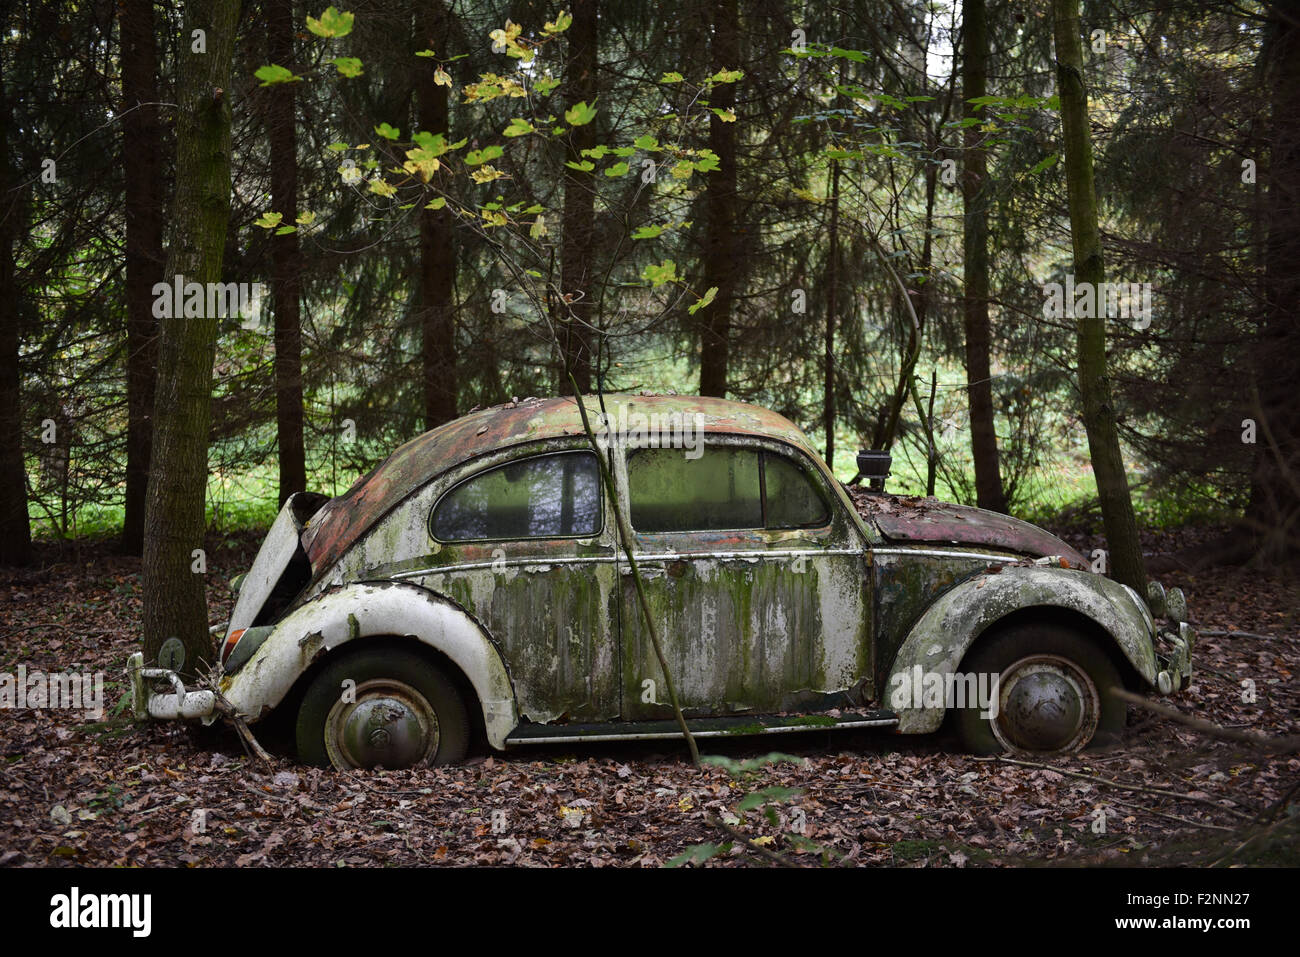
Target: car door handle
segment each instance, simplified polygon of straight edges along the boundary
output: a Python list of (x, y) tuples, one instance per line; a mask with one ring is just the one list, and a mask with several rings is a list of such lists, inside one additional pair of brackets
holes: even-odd
[[(667, 569), (665, 563), (660, 561), (637, 561), (637, 569), (643, 572), (665, 572)], [(619, 567), (622, 575), (628, 577), (633, 576), (633, 570), (631, 564), (621, 563)]]

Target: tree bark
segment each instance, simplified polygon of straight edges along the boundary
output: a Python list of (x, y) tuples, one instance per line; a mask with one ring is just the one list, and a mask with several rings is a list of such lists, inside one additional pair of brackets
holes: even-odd
[[(457, 359), (455, 349), (455, 312), (456, 252), (453, 215), (445, 206), (439, 210), (422, 209), (420, 223), (420, 289), (422, 349), (422, 375), (426, 430), (457, 418), (458, 384)], [(450, 137), (449, 89), (434, 82), (438, 61), (421, 58), (417, 76), (418, 119), (421, 130)], [(425, 0), (416, 5), (417, 27), (426, 46), (445, 58), (450, 37), (450, 17), (443, 0)]]
[[(204, 576), (193, 570), (194, 550), (203, 548), (208, 442), (211, 418), (211, 384), (219, 319), (205, 310), (202, 317), (162, 319), (154, 423), (153, 460), (148, 484), (143, 572), (143, 647), (146, 661), (156, 661), (163, 642), (176, 636), (185, 648), (184, 672), (191, 675), (214, 656), (208, 630)], [(170, 216), (173, 229), (164, 281), (219, 282), (231, 199), (231, 140), (230, 83), (239, 0), (194, 0), (186, 5), (179, 62), (175, 191)], [(194, 53), (190, 37), (196, 28), (206, 31), (206, 53)]]
[[(14, 246), (24, 228), (26, 204), (23, 200), (26, 191), (15, 187), (18, 180), (10, 166), (9, 143), (11, 120), (4, 82), (3, 48), (0, 48), (0, 202), (0, 565), (27, 565), (31, 559), (31, 542), (22, 436), (20, 353), (20, 292), (15, 283)], [(7, 18), (0, 18), (0, 26), (7, 28)]]
[(1300, 298), (1300, 0), (1277, 0), (1268, 7), (1265, 45), (1262, 54), (1271, 103), (1267, 174), (1267, 232), (1264, 251), (1263, 313), (1254, 353), (1254, 416), (1258, 418), (1256, 455), (1250, 500), (1243, 521), (1258, 560), (1274, 563), (1300, 551), (1300, 404), (1295, 387), (1300, 378), (1300, 324), (1295, 307)]
[(157, 102), (157, 55), (152, 2), (127, 2), (121, 8), (120, 22), (122, 89), (123, 166), (125, 185), (125, 241), (128, 428), (123, 530), (120, 545), (127, 554), (140, 555), (143, 547), (146, 496), (152, 444), (152, 414), (157, 374), (158, 320), (153, 316), (154, 286), (162, 280), (165, 263), (163, 245), (163, 189), (160, 162), (163, 137)]
[[(701, 295), (715, 286), (718, 290), (713, 302), (697, 313), (701, 350), (699, 391), (702, 396), (725, 397), (728, 385), (730, 332), (739, 270), (736, 123), (723, 121), (715, 112), (710, 119), (709, 148), (718, 156), (720, 169), (706, 174), (707, 184), (704, 195), (705, 217), (702, 288), (696, 291)], [(710, 45), (712, 71), (739, 68), (739, 13), (737, 0), (721, 0), (711, 6), (713, 29)], [(733, 110), (736, 102), (736, 83), (717, 84), (709, 94), (710, 106), (722, 110)]]
[[(964, 160), (961, 180), (963, 203), (964, 294), (963, 303), (968, 402), (978, 507), (1006, 513), (1007, 505), (1000, 474), (991, 382), (989, 298), (990, 281), (987, 210), (989, 193), (986, 154), (982, 144), (985, 135), (978, 126), (970, 125), (964, 129)], [(964, 0), (962, 65), (963, 115), (966, 119), (979, 118), (982, 109), (968, 101), (986, 95), (988, 45), (985, 0)]]
[[(1082, 410), (1108, 544), (1112, 577), (1145, 595), (1147, 581), (1120, 444), (1107, 367), (1104, 316), (1077, 318), (1077, 346)], [(1076, 284), (1091, 283), (1094, 291), (1100, 292), (1104, 273), (1088, 114), (1087, 92), (1084, 83), (1078, 0), (1053, 0), (1057, 79), (1063, 128), (1064, 166), (1067, 185)]]
[(838, 303), (839, 267), (840, 249), (839, 240), (840, 218), (840, 166), (839, 161), (831, 160), (831, 198), (824, 345), (824, 368), (823, 427), (825, 434), (824, 460), (834, 469), (836, 406), (835, 402), (834, 349)]
[[(297, 232), (271, 236), (272, 270), (272, 291), (275, 319), (275, 363), (276, 409), (279, 480), (279, 501), (282, 505), (292, 494), (306, 490), (302, 369), (301, 300), (302, 260)], [(270, 144), (270, 172), (272, 209), (283, 214), (282, 224), (294, 224), (297, 218), (296, 83), (284, 83), (268, 88), (267, 124)], [(295, 69), (293, 0), (267, 0), (266, 10), (268, 55), (272, 63)]]
[[(589, 326), (595, 316), (592, 308), (595, 298), (593, 282), (594, 213), (596, 182), (594, 171), (585, 172), (566, 166), (564, 172), (564, 195), (561, 260), (561, 290), (568, 304), (559, 304), (557, 313), (563, 360), (582, 393), (591, 391), (594, 337)], [(575, 0), (572, 12), (574, 20), (568, 31), (568, 47), (564, 78), (567, 108), (579, 102), (593, 103), (598, 94), (596, 72), (598, 64), (598, 22), (599, 0)], [(586, 159), (580, 152), (596, 145), (597, 131), (594, 122), (571, 128), (568, 133), (566, 161), (578, 163)], [(560, 371), (560, 388), (566, 383), (565, 370)]]

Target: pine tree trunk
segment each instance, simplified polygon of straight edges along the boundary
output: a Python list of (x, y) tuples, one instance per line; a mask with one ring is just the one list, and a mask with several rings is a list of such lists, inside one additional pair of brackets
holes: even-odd
[[(306, 490), (302, 369), (301, 304), (302, 263), (298, 233), (271, 236), (272, 290), (275, 319), (275, 363), (277, 442), (279, 466), (279, 501), (282, 505), (292, 494)], [(267, 120), (270, 148), (271, 209), (282, 214), (283, 224), (292, 224), (297, 220), (296, 83), (285, 83), (266, 89), (268, 97)], [(267, 0), (266, 10), (268, 55), (271, 63), (295, 70), (293, 0)]]
[[(9, 140), (11, 121), (4, 85), (3, 48), (0, 48), (0, 565), (25, 565), (31, 560), (31, 543), (22, 437), (21, 384), (19, 361), (20, 339), (20, 293), (15, 283), (14, 247), (26, 220), (25, 190), (15, 188), (18, 178), (10, 167)], [(7, 28), (6, 18), (0, 18), (0, 26)]]
[(1267, 234), (1264, 251), (1264, 309), (1254, 353), (1256, 404), (1250, 415), (1258, 418), (1256, 456), (1250, 501), (1243, 521), (1259, 560), (1276, 563), (1300, 551), (1300, 404), (1295, 386), (1300, 379), (1300, 321), (1295, 304), (1300, 300), (1300, 0), (1278, 0), (1269, 6), (1266, 41), (1262, 54), (1271, 102), (1267, 180)]
[[(963, 209), (964, 289), (963, 303), (968, 400), (977, 500), (979, 507), (1006, 513), (1007, 504), (1000, 476), (991, 383), (989, 298), (990, 280), (987, 213), (989, 190), (986, 153), (981, 143), (986, 135), (977, 125), (965, 127), (962, 184)], [(982, 109), (968, 101), (986, 95), (986, 72), (988, 45), (985, 0), (965, 0), (963, 7), (962, 91), (964, 119), (979, 118)]]
[[(1120, 445), (1107, 368), (1104, 317), (1077, 318), (1077, 345), (1082, 412), (1100, 501), (1113, 578), (1145, 595), (1147, 580)], [(1067, 184), (1076, 285), (1086, 282), (1099, 292), (1104, 274), (1088, 115), (1087, 92), (1084, 84), (1078, 0), (1053, 0), (1058, 89), (1063, 129), (1065, 175)]]
[(139, 555), (143, 548), (145, 506), (152, 442), (152, 413), (156, 382), (158, 321), (153, 314), (153, 287), (162, 280), (165, 262), (163, 247), (163, 191), (160, 161), (163, 141), (156, 84), (157, 56), (153, 10), (151, 2), (129, 2), (122, 5), (120, 19), (122, 89), (123, 168), (125, 184), (125, 253), (127, 326), (127, 398), (128, 414), (124, 514), (121, 548), (129, 554)]
[[(184, 672), (193, 673), (214, 657), (208, 630), (204, 575), (193, 570), (193, 552), (204, 544), (208, 443), (211, 419), (211, 384), (219, 319), (206, 313), (203, 317), (162, 319), (153, 450), (146, 505), (146, 528), (143, 567), (143, 645), (146, 661), (156, 662), (161, 645), (170, 637), (177, 637), (185, 647)], [(229, 101), (234, 42), (240, 0), (196, 0), (186, 5), (179, 61), (175, 193), (170, 213), (171, 241), (164, 281), (219, 282), (231, 199), (231, 115)], [(195, 29), (205, 30), (206, 52), (194, 53), (191, 37)]]
[(831, 201), (824, 342), (823, 395), (823, 427), (825, 434), (824, 458), (827, 464), (834, 468), (836, 406), (835, 401), (834, 379), (835, 335), (838, 306), (837, 296), (840, 279), (839, 272), (840, 244), (840, 179), (841, 171), (839, 162), (831, 160)]
[[(591, 391), (594, 337), (588, 326), (596, 317), (592, 307), (595, 295), (593, 284), (594, 211), (596, 184), (594, 171), (585, 172), (566, 166), (564, 172), (564, 194), (561, 259), (561, 289), (569, 301), (557, 307), (557, 321), (564, 361), (581, 391), (585, 393)], [(598, 64), (598, 0), (575, 0), (572, 12), (574, 20), (567, 33), (568, 47), (565, 68), (566, 108), (580, 102), (593, 103), (598, 94), (596, 72)], [(578, 163), (585, 160), (580, 151), (596, 146), (597, 126), (593, 122), (571, 128), (567, 137), (566, 162)], [(560, 370), (560, 390), (568, 384), (565, 372)]]
[[(695, 291), (701, 295), (714, 286), (718, 291), (713, 302), (697, 313), (701, 350), (699, 391), (702, 396), (725, 397), (728, 385), (730, 332), (739, 270), (736, 123), (725, 121), (715, 113), (710, 118), (709, 148), (718, 156), (721, 169), (705, 174), (705, 231), (701, 288)], [(721, 0), (711, 6), (713, 29), (710, 47), (711, 72), (739, 68), (739, 16), (737, 0)], [(734, 109), (736, 101), (736, 83), (717, 84), (709, 94), (710, 107), (725, 111)]]

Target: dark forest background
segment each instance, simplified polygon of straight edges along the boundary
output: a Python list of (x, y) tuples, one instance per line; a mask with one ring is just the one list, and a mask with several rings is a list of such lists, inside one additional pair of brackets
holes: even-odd
[[(832, 4), (772, 0), (519, 2), (362, 0), (328, 11), (291, 1), (17, 3), (0, 14), (0, 563), (25, 564), (36, 541), (115, 536), (129, 553), (143, 549), (157, 412), (184, 404), (157, 389), (161, 369), (209, 393), (204, 520), (210, 530), (264, 525), (291, 491), (337, 492), (409, 437), (479, 406), (568, 391), (567, 369), (584, 391), (665, 390), (727, 396), (775, 408), (806, 428), (846, 481), (858, 447), (893, 449), (893, 487), (1035, 516), (1097, 510), (1077, 381), (1075, 321), (1044, 315), (1045, 287), (1073, 270), (1051, 4), (853, 0)], [(1080, 26), (1107, 279), (1152, 285), (1150, 322), (1106, 321), (1109, 372), (1130, 486), (1142, 523), (1229, 522), (1215, 558), (1273, 560), (1296, 547), (1300, 494), (1300, 354), (1295, 307), (1300, 260), (1300, 6), (1295, 2), (1083, 2)], [(218, 281), (265, 286), (246, 316), (158, 319), (154, 284), (171, 281), (186, 261), (219, 263)], [(229, 145), (178, 157), (178, 134), (205, 111), (228, 122)], [(210, 322), (210, 341), (164, 345), (166, 323)], [(229, 217), (220, 221), (222, 176), (205, 162), (219, 153), (229, 159)]]

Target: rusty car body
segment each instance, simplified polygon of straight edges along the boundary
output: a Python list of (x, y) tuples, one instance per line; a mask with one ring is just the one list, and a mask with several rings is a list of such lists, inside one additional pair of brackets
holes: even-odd
[[(344, 767), (456, 761), (477, 733), (496, 749), (531, 743), (679, 737), (614, 510), (628, 520), (641, 584), (688, 724), (697, 736), (770, 733), (811, 728), (885, 727), (904, 733), (932, 732), (951, 714), (969, 748), (1039, 753), (1076, 750), (1124, 721), (1111, 686), (1176, 692), (1190, 675), (1194, 639), (1181, 593), (1154, 585), (1147, 597), (1089, 570), (1084, 557), (1047, 531), (1009, 517), (934, 501), (867, 494), (860, 509), (797, 427), (775, 412), (736, 402), (681, 396), (613, 395), (583, 400), (596, 430), (594, 450), (573, 398), (524, 400), (468, 415), (414, 438), (336, 499), (304, 492), (287, 500), (243, 582), (221, 647), (217, 690), (187, 690), (176, 673), (131, 662), (138, 712), (156, 717), (214, 720), (220, 707), (253, 723), (280, 708), (294, 709), (299, 756)], [(998, 679), (992, 700), (953, 702), (952, 691), (976, 667)], [(608, 468), (617, 496), (607, 494), (598, 454)]]

